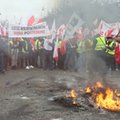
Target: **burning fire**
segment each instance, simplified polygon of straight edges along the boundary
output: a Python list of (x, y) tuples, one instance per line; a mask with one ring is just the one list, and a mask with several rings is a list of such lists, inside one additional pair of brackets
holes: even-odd
[[(116, 90), (114, 90), (108, 87), (105, 87), (101, 82), (97, 82), (93, 85), (89, 86), (87, 86), (84, 93), (82, 94), (86, 93), (84, 94), (90, 95), (88, 96), (90, 99), (89, 98), (90, 102), (90, 103), (98, 107), (99, 108), (105, 109), (111, 111), (120, 111), (120, 92), (119, 92)], [(79, 96), (78, 92), (77, 94), (76, 92), (73, 88), (66, 97), (71, 99), (72, 100), (72, 104), (76, 106), (77, 104), (78, 106), (78, 101), (77, 101)], [(82, 90), (80, 90), (80, 94), (81, 93)]]
[(110, 88), (106, 88), (101, 84), (103, 83), (97, 82), (94, 86), (90, 87), (92, 86), (88, 86), (86, 89), (86, 93), (88, 94), (91, 94), (91, 96), (98, 107), (112, 111), (120, 111), (120, 93), (117, 91), (113, 90)]
[(71, 96), (72, 98), (76, 98), (77, 96), (75, 92), (75, 90), (71, 90)]
[(91, 93), (92, 92), (90, 86), (87, 86), (85, 90), (87, 94)]
[(76, 101), (77, 97), (77, 94), (74, 89), (72, 89), (67, 97), (71, 98), (72, 100), (74, 105), (78, 103)]

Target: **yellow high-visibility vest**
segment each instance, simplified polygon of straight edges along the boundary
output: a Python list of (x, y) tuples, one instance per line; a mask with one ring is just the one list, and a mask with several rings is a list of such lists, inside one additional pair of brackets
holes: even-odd
[(101, 37), (96, 38), (97, 42), (95, 49), (97, 51), (102, 50), (106, 48), (106, 41), (104, 37), (103, 36), (99, 36)]
[(80, 41), (78, 42), (77, 43), (77, 48), (76, 49), (77, 53), (81, 53), (85, 52), (85, 42), (84, 41)]
[(42, 43), (37, 39), (35, 42), (35, 50), (37, 50), (41, 49), (41, 45)]
[[(115, 54), (115, 48), (114, 50), (106, 49), (106, 53), (107, 53), (114, 56)], [(112, 41), (109, 46), (110, 47), (114, 46), (112, 45), (115, 44), (117, 45), (118, 44), (114, 41)]]

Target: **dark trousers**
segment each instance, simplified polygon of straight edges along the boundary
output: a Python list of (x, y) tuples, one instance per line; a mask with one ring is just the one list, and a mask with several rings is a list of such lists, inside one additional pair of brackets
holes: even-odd
[(5, 67), (4, 60), (4, 53), (2, 52), (0, 52), (0, 72), (3, 72)]
[(18, 57), (18, 67), (20, 68), (24, 68), (25, 66), (25, 55), (26, 57), (25, 53), (21, 52), (19, 52)]
[(43, 54), (44, 52), (44, 58), (43, 59), (44, 63), (43, 67), (45, 70), (48, 69), (52, 70), (53, 68), (53, 62), (52, 51), (46, 50), (44, 50)]
[(58, 51), (58, 68), (60, 69), (64, 69), (64, 67), (65, 55), (61, 55), (60, 50), (59, 48)]
[(66, 53), (66, 55), (64, 63), (64, 69), (67, 69), (71, 71), (75, 71), (75, 67), (76, 57), (76, 53), (73, 49), (71, 52)]
[(39, 51), (37, 50), (35, 50), (34, 55), (34, 66), (37, 67), (38, 67), (38, 61)]
[(40, 49), (38, 53), (39, 59), (38, 63), (39, 61), (39, 67), (42, 68), (43, 68), (44, 64), (44, 49)]
[(106, 63), (109, 70), (109, 68), (114, 71), (115, 71), (116, 68), (115, 59), (114, 55), (111, 55), (107, 54), (106, 57)]

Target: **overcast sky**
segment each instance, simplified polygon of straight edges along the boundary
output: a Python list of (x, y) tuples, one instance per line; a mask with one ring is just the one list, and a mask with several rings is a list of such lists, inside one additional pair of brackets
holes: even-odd
[[(0, 10), (1, 16), (0, 14), (0, 19), (5, 19), (7, 17), (10, 21), (14, 19), (20, 19), (20, 17), (30, 17), (28, 16), (34, 15), (38, 17), (39, 16), (43, 16), (47, 11), (52, 9), (56, 4), (56, 2), (54, 2), (58, 0), (1, 0), (0, 0)], [(46, 9), (44, 10), (46, 11), (42, 11), (42, 8)]]

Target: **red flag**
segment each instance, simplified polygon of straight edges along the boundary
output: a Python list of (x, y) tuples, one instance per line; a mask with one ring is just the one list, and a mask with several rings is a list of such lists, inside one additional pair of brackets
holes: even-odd
[(37, 22), (38, 24), (43, 22), (43, 19), (41, 18), (39, 18)]
[(115, 49), (115, 60), (117, 64), (120, 64), (120, 45), (117, 45)]
[[(33, 25), (35, 21), (35, 17), (33, 16), (32, 15), (28, 21), (28, 26), (32, 26)], [(33, 48), (34, 48), (35, 44), (34, 42), (34, 38), (30, 38), (30, 41)]]
[(33, 16), (31, 16), (28, 21), (28, 26), (32, 26), (35, 21), (35, 17)]
[(107, 31), (106, 34), (107, 37), (111, 37), (112, 35), (112, 31), (113, 33), (114, 29), (111, 29)]
[(57, 38), (54, 49), (53, 53), (53, 57), (56, 62), (58, 62), (58, 38)]
[(57, 33), (58, 37), (62, 37), (62, 39), (65, 33), (66, 26), (64, 24), (62, 25), (58, 28)]
[(65, 40), (62, 40), (60, 51), (60, 54), (63, 56), (66, 52), (66, 45)]

